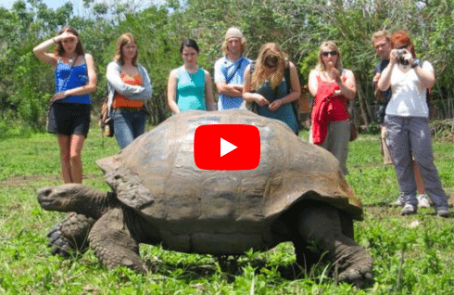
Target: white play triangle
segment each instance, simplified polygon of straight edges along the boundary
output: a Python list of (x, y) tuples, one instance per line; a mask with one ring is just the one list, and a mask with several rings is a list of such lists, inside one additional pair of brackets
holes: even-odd
[(236, 149), (237, 149), (237, 146), (234, 145), (227, 141), (222, 138), (220, 138), (220, 157), (222, 157), (227, 154)]

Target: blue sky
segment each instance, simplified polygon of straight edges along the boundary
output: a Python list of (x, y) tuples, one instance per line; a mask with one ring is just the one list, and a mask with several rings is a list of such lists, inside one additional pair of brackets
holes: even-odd
[[(82, 16), (85, 10), (83, 7), (83, 1), (81, 0), (42, 0), (42, 2), (48, 6), (50, 8), (54, 9), (54, 10), (62, 6), (65, 2), (69, 2), (73, 4), (74, 13)], [(0, 0), (0, 5), (1, 7), (5, 7), (7, 9), (11, 9), (12, 5), (18, 0)]]
[[(73, 9), (75, 14), (81, 16), (85, 16), (89, 13), (83, 6), (83, 0), (40, 0), (50, 8), (54, 9), (54, 10), (64, 5), (64, 3), (69, 2), (73, 4)], [(139, 8), (141, 7), (142, 9), (148, 6), (150, 2), (158, 4), (164, 2), (160, 0), (147, 1), (137, 0), (124, 0), (119, 2), (128, 3)], [(0, 7), (4, 7), (7, 9), (11, 9), (12, 5), (18, 0), (0, 0)], [(112, 1), (110, 0), (104, 0), (102, 1), (96, 1), (96, 3), (100, 2), (109, 3)], [(27, 0), (22, 0), (25, 1)]]

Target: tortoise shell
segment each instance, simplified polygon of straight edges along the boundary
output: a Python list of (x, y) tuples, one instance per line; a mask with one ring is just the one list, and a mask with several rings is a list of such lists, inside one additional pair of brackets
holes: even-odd
[[(118, 199), (141, 215), (159, 235), (164, 248), (187, 252), (230, 254), (242, 253), (251, 248), (259, 250), (269, 249), (285, 239), (285, 233), (276, 228), (276, 221), (298, 202), (311, 199), (325, 202), (344, 211), (354, 219), (362, 219), (362, 204), (354, 194), (344, 178), (337, 160), (331, 153), (320, 147), (308, 143), (297, 137), (289, 127), (280, 121), (260, 116), (244, 110), (229, 110), (216, 112), (190, 111), (172, 116), (156, 127), (138, 138), (120, 153), (112, 157), (102, 159), (97, 162), (103, 171), (107, 182), (117, 194)], [(231, 171), (210, 171), (197, 168), (194, 158), (194, 135), (197, 127), (212, 124), (246, 124), (256, 126), (260, 133), (261, 153), (259, 166), (253, 170)]]

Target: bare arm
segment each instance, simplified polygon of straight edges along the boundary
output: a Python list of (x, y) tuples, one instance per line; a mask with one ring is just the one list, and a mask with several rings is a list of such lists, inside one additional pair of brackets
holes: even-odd
[(214, 111), (216, 110), (214, 102), (213, 90), (213, 86), (211, 76), (209, 72), (205, 70), (205, 103), (209, 111)]
[(177, 104), (176, 99), (176, 91), (178, 74), (176, 69), (175, 69), (170, 72), (170, 73), (168, 81), (167, 94), (168, 105), (173, 113), (176, 114), (180, 112), (180, 110)]
[(424, 69), (422, 66), (418, 66), (414, 68), (415, 72), (419, 79), (422, 85), (426, 88), (432, 88), (435, 83), (435, 75), (433, 71), (433, 70), (428, 69)]
[(346, 79), (344, 83), (340, 77), (340, 75), (336, 80), (340, 88), (340, 93), (348, 99), (354, 99), (356, 95), (356, 83), (354, 75), (352, 71), (350, 70), (345, 70), (345, 75)]
[(374, 94), (375, 97), (377, 102), (382, 103), (383, 101), (383, 95), (382, 91), (379, 90), (378, 85), (378, 81), (380, 77), (380, 73), (376, 73), (373, 78)]
[(314, 69), (310, 73), (308, 82), (308, 86), (310, 94), (315, 98), (316, 95), (318, 90), (318, 81), (317, 79), (318, 71)]
[(243, 89), (243, 85), (233, 84), (227, 84), (227, 83), (223, 81), (218, 81), (220, 82), (216, 82), (216, 86), (218, 93), (223, 94), (227, 96), (234, 97), (241, 97), (242, 95)]
[(39, 59), (49, 64), (50, 64), (54, 69), (58, 61), (57, 56), (51, 53), (46, 53), (46, 52), (50, 46), (55, 44), (61, 41), (65, 38), (70, 37), (75, 37), (74, 35), (70, 34), (67, 33), (69, 32), (65, 32), (61, 34), (47, 40), (43, 42), (36, 46), (33, 50), (34, 55)]
[(243, 99), (247, 101), (248, 102), (256, 102), (258, 105), (263, 106), (269, 104), (269, 102), (265, 97), (258, 93), (256, 93), (252, 91), (251, 80), (250, 69), (250, 65), (248, 65), (244, 73), (243, 97)]
[(391, 85), (391, 74), (395, 64), (397, 63), (398, 56), (396, 48), (390, 51), (390, 61), (387, 67), (382, 71), (379, 79), (377, 85), (380, 91), (386, 91)]
[(55, 67), (57, 63), (57, 57), (52, 53), (46, 53), (46, 52), (50, 46), (55, 44), (53, 38), (51, 38), (41, 43), (33, 49), (33, 52), (36, 57), (40, 60), (51, 65), (53, 67)]

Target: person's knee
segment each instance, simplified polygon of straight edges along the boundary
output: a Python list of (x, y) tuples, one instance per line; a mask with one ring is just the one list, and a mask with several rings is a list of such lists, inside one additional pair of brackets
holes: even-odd
[(69, 159), (71, 163), (80, 163), (81, 161), (81, 157), (80, 153), (75, 152), (71, 152), (70, 156), (69, 154)]

